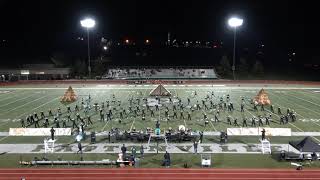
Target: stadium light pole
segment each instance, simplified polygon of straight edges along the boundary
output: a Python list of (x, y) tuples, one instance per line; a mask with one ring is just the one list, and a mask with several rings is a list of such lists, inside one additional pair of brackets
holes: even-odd
[(95, 25), (95, 20), (94, 20), (90, 18), (86, 18), (80, 21), (81, 26), (86, 28), (87, 32), (87, 38), (88, 54), (88, 68), (89, 78), (91, 78), (91, 71), (90, 56), (90, 47), (89, 43), (90, 45), (89, 40), (89, 29), (93, 28)]
[(244, 20), (236, 17), (233, 17), (229, 19), (228, 22), (229, 26), (233, 28), (234, 28), (234, 39), (233, 54), (233, 63), (232, 68), (234, 81), (235, 79), (235, 58), (236, 42), (236, 31), (237, 27), (242, 25), (243, 21)]

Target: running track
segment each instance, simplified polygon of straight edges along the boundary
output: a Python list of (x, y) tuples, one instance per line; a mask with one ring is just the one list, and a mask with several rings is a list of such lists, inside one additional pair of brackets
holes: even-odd
[(320, 180), (320, 170), (313, 169), (298, 171), (294, 169), (165, 169), (167, 168), (158, 169), (140, 168), (136, 169), (132, 168), (128, 169), (92, 168), (76, 168), (56, 169), (44, 168), (26, 169), (20, 168), (22, 169), (0, 169), (0, 180), (19, 180), (24, 177), (28, 180), (47, 180), (51, 179), (62, 180), (100, 180), (104, 179), (117, 180), (156, 180), (160, 179), (171, 180), (236, 180), (299, 180), (305, 179), (312, 180)]

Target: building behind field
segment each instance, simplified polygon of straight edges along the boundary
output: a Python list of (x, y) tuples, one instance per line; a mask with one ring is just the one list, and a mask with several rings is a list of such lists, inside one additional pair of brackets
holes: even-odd
[(61, 67), (57, 67), (53, 62), (49, 61), (41, 61), (43, 62), (39, 62), (32, 64), (25, 64), (19, 67), (1, 68), (0, 69), (0, 76), (4, 75), (6, 81), (28, 80), (56, 80), (65, 79), (69, 78), (70, 72), (70, 68)]

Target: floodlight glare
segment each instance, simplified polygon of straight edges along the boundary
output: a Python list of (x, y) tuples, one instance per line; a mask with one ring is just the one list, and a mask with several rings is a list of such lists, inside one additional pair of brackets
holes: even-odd
[(243, 21), (244, 20), (236, 17), (231, 17), (228, 21), (229, 26), (233, 28), (234, 32), (234, 39), (233, 54), (233, 63), (232, 67), (233, 77), (235, 81), (235, 61), (236, 45), (236, 33), (237, 27), (242, 25)]
[[(88, 69), (89, 79), (91, 76), (91, 72), (90, 57), (90, 46), (89, 41), (90, 43), (89, 38), (89, 29), (93, 28), (95, 25), (95, 20), (94, 20), (90, 18), (86, 18), (80, 21), (81, 26), (86, 28), (87, 32), (87, 36), (88, 52)], [(84, 38), (80, 39), (83, 40), (83, 39)]]
[(82, 26), (86, 28), (91, 28), (95, 26), (95, 21), (94, 20), (90, 18), (86, 18), (86, 19), (80, 21), (81, 25)]
[(242, 25), (243, 21), (243, 19), (238, 18), (234, 17), (232, 19), (231, 17), (228, 21), (229, 26), (233, 27), (237, 27)]

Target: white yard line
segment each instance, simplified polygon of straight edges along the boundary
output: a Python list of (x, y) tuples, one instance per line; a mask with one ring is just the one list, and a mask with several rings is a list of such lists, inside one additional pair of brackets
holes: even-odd
[[(187, 124), (185, 120), (185, 118), (183, 118), (185, 126), (187, 129)], [(174, 89), (176, 97), (178, 97), (178, 93), (177, 93), (176, 89)]]
[(106, 128), (110, 120), (106, 122), (106, 123), (101, 130), (101, 132), (103, 132), (105, 128)]
[[(304, 131), (300, 128), (290, 122), (289, 123), (290, 125), (296, 128), (302, 132), (306, 132)], [(286, 108), (288, 107), (281, 106), (281, 105), (277, 103), (273, 103), (280, 107), (282, 107)], [(320, 141), (320, 140), (312, 136), (310, 137), (312, 137), (318, 141), (319, 143)], [(274, 96), (276, 95), (270, 92), (268, 93), (273, 94), (273, 96), (277, 97), (278, 96)], [(278, 114), (272, 113), (274, 114), (279, 117), (281, 116), (276, 115)], [(278, 99), (280, 98), (276, 98)]]
[[(307, 118), (296, 112), (297, 115), (305, 119), (309, 119)], [(286, 109), (289, 107), (280, 106), (279, 104), (275, 103), (276, 104), (280, 107), (282, 107)], [(320, 125), (315, 122), (311, 121), (311, 122), (320, 127)], [(310, 109), (304, 108), (308, 110)], [(302, 106), (301, 106), (301, 107), (305, 108)], [(296, 105), (298, 105), (297, 103)], [(299, 106), (300, 106), (300, 105), (299, 104)], [(316, 111), (316, 113), (317, 113), (317, 112)]]
[[(304, 90), (303, 92), (299, 91), (295, 91), (298, 93), (300, 93), (306, 96), (308, 96), (312, 98), (314, 98), (318, 100), (320, 100), (320, 93), (315, 93), (312, 91), (308, 91)], [(312, 95), (312, 94), (316, 94), (317, 95)]]
[(9, 137), (10, 136), (6, 136), (2, 138), (0, 140), (1, 141)]
[[(289, 124), (297, 129), (302, 132), (306, 132), (304, 131), (300, 128), (290, 122), (289, 123)], [(268, 112), (273, 114), (277, 116), (279, 118), (281, 117), (275, 113), (272, 113), (272, 112), (266, 109), (266, 111), (268, 111)], [(283, 106), (278, 105), (280, 104), (274, 103), (275, 104), (276, 104), (281, 107)], [(270, 93), (270, 94), (274, 94), (275, 97), (275, 94), (271, 92)], [(317, 139), (320, 143), (320, 139), (319, 141), (316, 137), (315, 139)]]
[[(296, 105), (302, 108), (308, 110), (306, 111), (310, 111), (320, 115), (320, 113), (313, 110), (305, 107), (301, 105), (296, 103), (295, 105)], [(302, 117), (303, 118), (307, 118), (303, 116), (296, 112), (296, 114)], [(284, 98), (285, 101), (289, 103), (291, 103), (289, 101)], [(312, 121), (314, 123), (319, 126), (320, 126), (320, 125)], [(283, 107), (287, 109), (289, 107)], [(278, 105), (280, 106), (279, 103)]]
[(311, 101), (300, 98), (287, 93), (286, 95), (293, 97), (297, 99), (299, 99), (304, 101), (315, 105), (320, 107), (320, 105)]
[[(46, 105), (54, 101), (60, 97), (56, 97), (58, 98), (55, 98), (39, 106), (34, 108), (31, 110), (30, 109), (31, 112), (35, 110), (40, 108), (41, 107)], [(19, 118), (29, 112), (24, 112), (26, 113), (23, 113), (15, 118), (15, 119)]]
[[(215, 127), (211, 121), (210, 119), (209, 121), (215, 132), (216, 131), (217, 131)], [(206, 114), (206, 113), (202, 108), (202, 112)]]
[(1, 113), (1, 115), (6, 114), (12, 111), (24, 106), (33, 102), (47, 97), (49, 95), (45, 96), (44, 96), (31, 101), (20, 106), (17, 106), (17, 107), (3, 113)]
[(132, 129), (135, 122), (135, 119), (134, 119), (131, 125), (129, 132), (131, 132)]
[[(26, 92), (24, 91), (20, 91), (15, 94), (11, 96), (12, 93), (9, 93), (3, 94), (0, 96), (2, 97), (2, 95), (4, 96), (9, 96), (7, 98), (1, 99), (0, 98), (0, 102), (8, 99), (13, 98), (17, 96), (20, 96), (26, 94)], [(21, 94), (17, 94), (21, 92), (22, 92)]]
[(2, 126), (9, 123), (10, 121), (11, 120), (7, 121), (3, 123), (0, 124), (0, 126)]
[(14, 101), (10, 102), (6, 104), (1, 105), (0, 107), (4, 107), (5, 106), (16, 102), (19, 101), (23, 100), (35, 95), (36, 94), (32, 94), (28, 96), (20, 99), (18, 99)]
[[(31, 110), (31, 111), (39, 108), (45, 105), (46, 104), (50, 103), (54, 100), (58, 98), (56, 98), (50, 101), (35, 108)], [(0, 126), (7, 124), (12, 121), (7, 121), (7, 122), (0, 124)], [(26, 112), (14, 118), (16, 119), (22, 116), (22, 115), (28, 113)], [(1, 141), (1, 140), (0, 139), (0, 141)]]
[(215, 131), (217, 131), (215, 127), (211, 121), (212, 120), (209, 121)]

